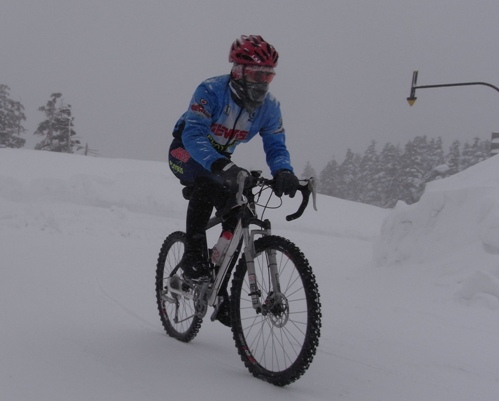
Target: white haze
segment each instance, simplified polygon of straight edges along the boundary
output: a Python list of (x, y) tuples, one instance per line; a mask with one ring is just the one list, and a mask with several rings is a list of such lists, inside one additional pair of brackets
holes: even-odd
[[(340, 163), (348, 148), (362, 155), (373, 139), (377, 142), (379, 152), (386, 142), (403, 145), (418, 135), (443, 138), (446, 150), (454, 140), (471, 141), (476, 136), (484, 140), (499, 129), (497, 92), (485, 87), (473, 87), (417, 90), (417, 103), (411, 108), (407, 103), (413, 70), (419, 70), (419, 85), (483, 81), (499, 86), (497, 49), (499, 4), (497, 0), (456, 1), (452, 0), (312, 0), (209, 0), (2, 0), (0, 11), (0, 83), (11, 87), (11, 97), (26, 107), (27, 149), (42, 139), (32, 134), (45, 116), (37, 109), (46, 103), (53, 92), (61, 92), (65, 103), (72, 104), (75, 129), (82, 141), (98, 151), (101, 156), (166, 161), (173, 125), (185, 110), (196, 86), (205, 78), (228, 73), (231, 68), (227, 58), (231, 42), (242, 34), (259, 34), (274, 45), (280, 54), (276, 77), (271, 85), (271, 91), (281, 103), (288, 144), (296, 170), (300, 174), (308, 160), (319, 173), (333, 157)], [(237, 159), (258, 169), (263, 161), (261, 140), (256, 139), (236, 152)]]

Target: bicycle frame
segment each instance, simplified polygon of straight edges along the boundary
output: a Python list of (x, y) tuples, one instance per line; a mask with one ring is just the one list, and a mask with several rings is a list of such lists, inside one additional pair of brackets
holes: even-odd
[[(221, 255), (221, 263), (214, 272), (214, 280), (212, 286), (207, 282), (199, 284), (196, 291), (184, 291), (177, 276), (171, 276), (167, 281), (168, 292), (190, 299), (199, 298), (203, 299), (208, 294), (206, 304), (197, 312), (200, 317), (204, 316), (208, 306), (216, 308), (210, 320), (215, 320), (221, 301), (219, 294), (223, 283), (229, 270), (233, 258), (242, 240), (242, 245), (241, 249), (244, 254), (250, 288), (250, 292), (253, 308), (259, 313), (266, 313), (260, 301), (260, 294), (254, 261), (256, 255), (254, 245), (255, 237), (259, 235), (271, 235), (271, 224), (269, 220), (262, 220), (257, 217), (254, 205), (254, 199), (250, 200), (244, 194), (244, 185), (247, 175), (243, 171), (238, 177), (238, 191), (236, 197), (237, 203), (229, 213), (223, 213), (210, 219), (207, 226), (207, 230), (221, 224), (228, 215), (237, 215), (237, 224), (230, 243), (225, 253)], [(313, 196), (315, 210), (315, 187), (313, 179), (301, 180), (303, 199), (297, 213), (286, 217), (288, 221), (300, 217), (307, 205), (310, 192)], [(275, 252), (270, 250), (267, 255), (274, 295), (278, 297), (280, 293), (280, 285)], [(268, 185), (272, 180), (262, 179), (260, 186)], [(250, 229), (250, 225), (256, 225), (259, 229)]]
[[(242, 239), (242, 250), (244, 253), (251, 285), (251, 295), (254, 308), (262, 309), (258, 297), (258, 288), (254, 265), (254, 255), (255, 257), (254, 242), (255, 236), (260, 235), (270, 235), (271, 231), (270, 222), (258, 219), (255, 215), (251, 216), (253, 213), (248, 203), (243, 203), (243, 210), (238, 212), (239, 218), (227, 251), (221, 255), (221, 263), (215, 278), (212, 293), (208, 300), (208, 306), (215, 306), (217, 303), (217, 297), (227, 273), (232, 259)], [(208, 228), (218, 225), (220, 222), (216, 217), (211, 219)], [(250, 225), (257, 225), (261, 229), (250, 230)]]

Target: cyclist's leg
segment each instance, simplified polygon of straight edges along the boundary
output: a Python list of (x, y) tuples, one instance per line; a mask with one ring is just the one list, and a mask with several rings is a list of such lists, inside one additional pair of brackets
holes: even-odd
[[(186, 234), (185, 255), (191, 255), (189, 259), (201, 261), (207, 260), (206, 227), (214, 207), (218, 210), (222, 209), (226, 206), (231, 194), (230, 190), (224, 187), (221, 177), (208, 171), (193, 159), (184, 147), (180, 139), (174, 139), (170, 147), (169, 158), (170, 169), (185, 187), (183, 191), (183, 196), (189, 199), (186, 220)], [(223, 229), (227, 229), (233, 231), (236, 222), (230, 220), (223, 223)]]
[(207, 246), (206, 239), (206, 227), (212, 213), (213, 209), (212, 203), (205, 193), (203, 188), (195, 185), (188, 205), (186, 219), (186, 253), (195, 253), (201, 256), (206, 256), (205, 254)]
[(209, 196), (207, 196), (206, 186), (202, 184), (204, 176), (208, 176), (210, 173), (194, 160), (184, 148), (180, 139), (174, 139), (170, 147), (169, 158), (169, 165), (171, 170), (185, 187), (182, 192), (185, 198), (189, 201), (187, 209), (186, 220), (186, 230), (185, 253), (180, 263), (185, 273), (190, 273), (194, 276), (194, 272), (189, 270), (195, 270), (199, 275), (202, 270), (207, 270), (207, 261), (206, 226), (213, 210), (213, 205)]

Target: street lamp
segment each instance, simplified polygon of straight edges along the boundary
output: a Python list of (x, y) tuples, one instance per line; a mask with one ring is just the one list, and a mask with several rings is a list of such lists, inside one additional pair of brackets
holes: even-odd
[(417, 70), (413, 72), (410, 95), (407, 99), (410, 106), (414, 104), (417, 99), (415, 95), (416, 93), (416, 89), (434, 88), (443, 87), (467, 86), (476, 85), (481, 85), (490, 87), (494, 89), (499, 92), (499, 88), (491, 84), (484, 82), (477, 82), (455, 83), (445, 84), (429, 85), (425, 85), (417, 86), (418, 71)]
[[(499, 92), (499, 88), (489, 83), (483, 82), (473, 82), (457, 83), (443, 84), (427, 85), (423, 85), (417, 86), (418, 71), (417, 70), (413, 72), (410, 94), (410, 96), (406, 99), (411, 107), (417, 99), (416, 95), (416, 89), (436, 88), (443, 87), (448, 87), (467, 86), (478, 85), (487, 86)], [(491, 154), (495, 154), (499, 153), (499, 133), (494, 132), (492, 133)]]

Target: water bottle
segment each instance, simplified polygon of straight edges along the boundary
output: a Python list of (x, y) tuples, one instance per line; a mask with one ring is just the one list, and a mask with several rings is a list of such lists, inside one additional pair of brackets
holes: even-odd
[(218, 265), (221, 260), (222, 255), (226, 253), (228, 247), (233, 236), (233, 233), (229, 231), (223, 231), (218, 240), (215, 246), (212, 251), (211, 261), (214, 265)]

